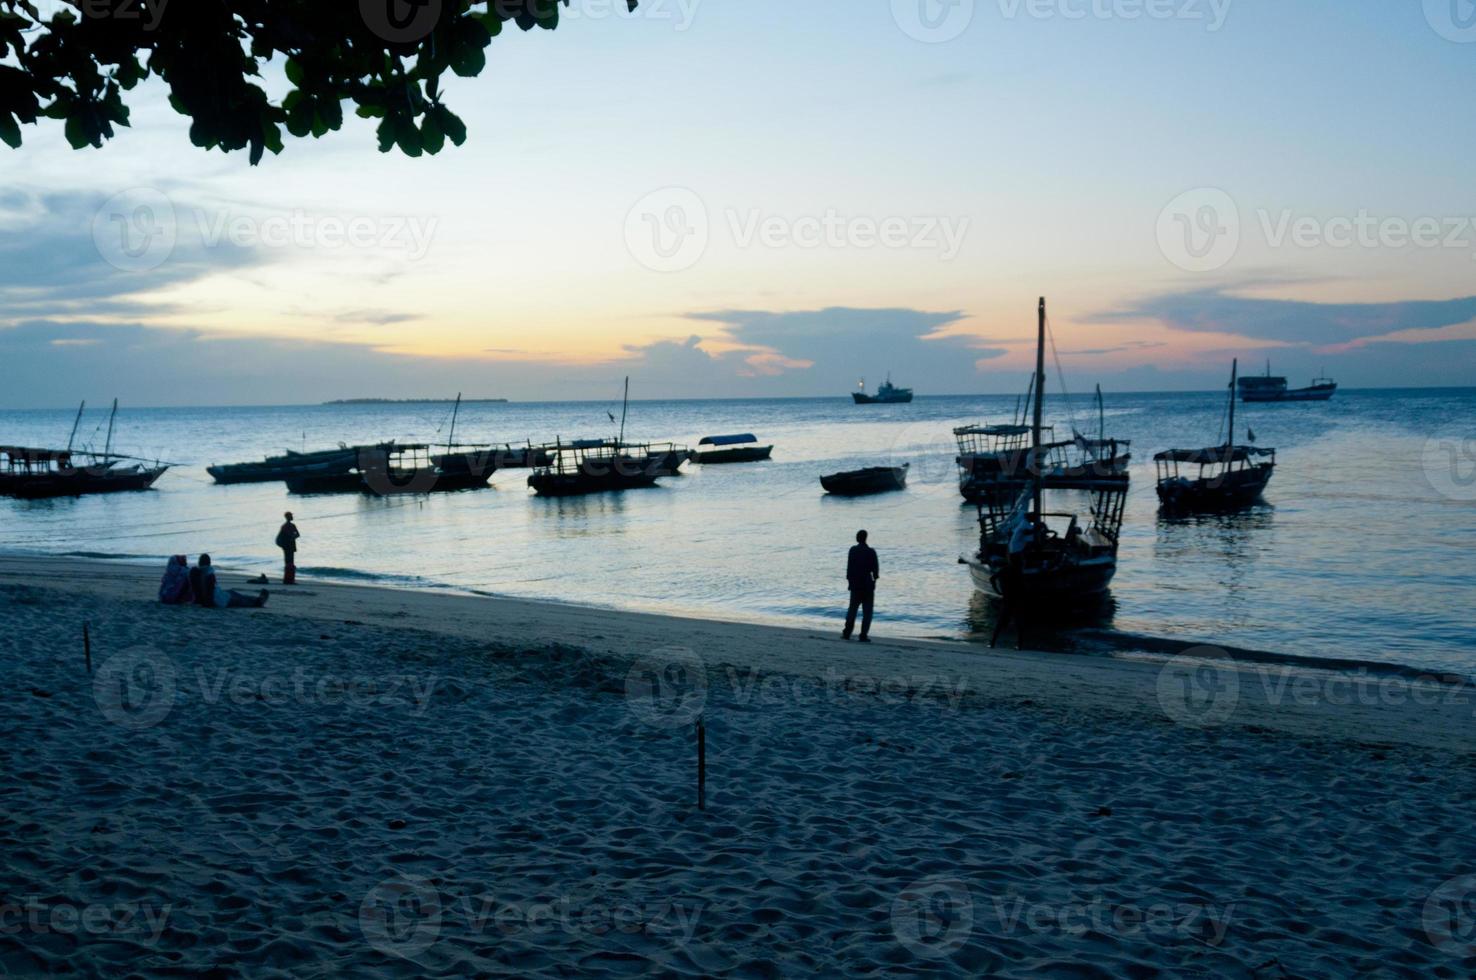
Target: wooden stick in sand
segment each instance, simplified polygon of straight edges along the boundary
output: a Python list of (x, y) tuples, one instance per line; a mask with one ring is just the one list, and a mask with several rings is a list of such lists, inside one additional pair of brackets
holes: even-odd
[(705, 810), (705, 729), (703, 719), (699, 714), (696, 724), (697, 750), (697, 800), (699, 810)]

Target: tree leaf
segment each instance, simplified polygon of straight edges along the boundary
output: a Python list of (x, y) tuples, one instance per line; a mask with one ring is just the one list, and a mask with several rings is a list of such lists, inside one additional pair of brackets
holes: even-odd
[(445, 135), (435, 113), (427, 113), (421, 128), (421, 142), (426, 152), (433, 155), (441, 151), (445, 141)]

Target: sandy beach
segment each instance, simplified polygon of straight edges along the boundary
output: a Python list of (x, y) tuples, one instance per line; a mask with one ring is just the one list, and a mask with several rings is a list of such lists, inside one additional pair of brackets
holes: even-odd
[[(0, 783), (0, 971), (401, 975), (490, 974), (872, 975), (900, 970), (968, 975), (1285, 976), (1327, 975), (1468, 976), (1476, 966), (1476, 862), (1468, 845), (1475, 693), (1452, 680), (1243, 662), (1192, 647), (1171, 658), (1077, 656), (920, 641), (846, 644), (831, 633), (658, 616), (531, 601), (302, 582), (257, 611), (162, 607), (153, 601), (161, 569), (74, 560), (0, 558), (0, 646), (9, 702), (1, 728), (13, 750)], [(706, 742), (706, 810), (697, 809), (697, 719)]]

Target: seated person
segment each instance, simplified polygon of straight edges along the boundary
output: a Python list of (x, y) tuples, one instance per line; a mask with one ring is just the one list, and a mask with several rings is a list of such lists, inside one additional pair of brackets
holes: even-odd
[(159, 602), (166, 604), (188, 604), (194, 601), (194, 594), (192, 590), (190, 571), (186, 556), (181, 555), (170, 556), (159, 590)]
[(263, 589), (255, 596), (219, 587), (210, 556), (206, 554), (201, 554), (196, 567), (190, 570), (189, 576), (197, 604), (217, 608), (252, 607), (264, 606), (269, 596), (268, 590)]

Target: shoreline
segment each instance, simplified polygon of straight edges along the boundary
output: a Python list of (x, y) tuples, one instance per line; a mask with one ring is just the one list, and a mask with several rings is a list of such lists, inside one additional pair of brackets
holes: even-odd
[[(159, 605), (157, 569), (97, 562), (0, 558), (0, 676), (11, 695), (1, 732), (25, 750), (0, 778), (0, 973), (189, 974), (230, 969), (298, 976), (599, 975), (869, 976), (919, 971), (965, 976), (1228, 976), (1382, 974), (1411, 977), (1467, 975), (1473, 952), (1463, 916), (1476, 885), (1467, 839), (1476, 693), (1463, 686), (1187, 657), (1158, 661), (1006, 650), (942, 641), (845, 642), (827, 633), (503, 599), (308, 581), (275, 591), (262, 609)], [(705, 745), (705, 809), (697, 805), (698, 744)], [(245, 575), (221, 568), (222, 585), (242, 587)]]
[[(1466, 754), (1476, 750), (1469, 733), (1476, 713), (1476, 684), (1465, 678), (1382, 664), (1303, 658), (1162, 640), (1157, 652), (1018, 650), (969, 641), (887, 637), (883, 628), (868, 646), (842, 640), (828, 630), (682, 617), (543, 600), (300, 579), (296, 586), (270, 588), (271, 600), (260, 610), (211, 610), (160, 606), (164, 611), (230, 617), (245, 614), (380, 627), (485, 644), (501, 656), (565, 650), (623, 664), (663, 657), (676, 664), (694, 660), (708, 673), (743, 671), (755, 676), (858, 679), (880, 686), (884, 680), (904, 696), (917, 695), (908, 678), (949, 678), (980, 704), (1047, 704), (1059, 709), (1203, 727), (1230, 724), (1315, 738), (1334, 737), (1362, 744), (1409, 744)], [(116, 562), (0, 556), (0, 584), (155, 606), (161, 568)], [(218, 565), (222, 586), (252, 591), (244, 572)], [(1215, 687), (1233, 689), (1229, 705)], [(1350, 686), (1368, 690), (1339, 693)]]
[[(1068, 642), (1041, 647), (1033, 652), (1053, 655), (1168, 660), (1194, 650), (1195, 656), (1222, 659), (1240, 664), (1313, 671), (1351, 672), (1452, 685), (1476, 684), (1476, 677), (1451, 670), (1439, 670), (1396, 661), (1381, 661), (1352, 657), (1332, 657), (1249, 648), (1205, 638), (1182, 638), (1097, 627), (1085, 627), (1060, 634)], [(349, 568), (335, 568), (330, 574), (314, 578), (312, 565), (299, 568), (299, 588), (315, 583), (327, 587), (359, 587), (397, 593), (458, 596), (618, 614), (666, 617), (681, 621), (823, 633), (819, 627), (769, 621), (760, 618), (734, 619), (710, 616), (696, 610), (661, 612), (575, 602), (551, 597), (523, 597), (414, 578), (402, 578)], [(143, 556), (82, 552), (51, 554), (0, 552), (0, 571), (10, 562), (94, 562), (102, 566), (158, 570), (159, 560)], [(988, 636), (978, 633), (961, 633), (955, 637), (913, 633), (887, 641), (961, 645), (994, 653), (1014, 649), (1007, 642), (997, 650), (988, 649)], [(249, 564), (252, 573), (265, 568), (270, 579), (274, 566), (263, 561)], [(217, 565), (231, 576), (245, 575), (231, 564)], [(877, 626), (884, 631), (890, 624), (879, 618)], [(277, 591), (291, 591), (277, 582)]]

